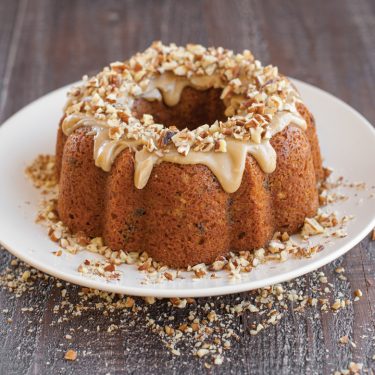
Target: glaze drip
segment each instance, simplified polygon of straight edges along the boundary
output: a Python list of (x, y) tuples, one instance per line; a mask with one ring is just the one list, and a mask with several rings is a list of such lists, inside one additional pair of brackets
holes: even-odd
[(125, 149), (130, 148), (135, 154), (135, 164), (134, 183), (139, 190), (145, 187), (151, 175), (154, 165), (164, 162), (168, 162), (180, 164), (202, 164), (207, 166), (217, 178), (223, 189), (228, 193), (233, 193), (239, 188), (244, 171), (247, 154), (251, 154), (265, 173), (272, 173), (276, 167), (276, 153), (270, 142), (270, 138), (275, 134), (281, 131), (287, 126), (292, 123), (304, 129), (307, 124), (301, 117), (289, 112), (279, 112), (273, 119), (269, 128), (269, 139), (265, 139), (258, 143), (247, 141), (241, 141), (233, 139), (227, 139), (227, 152), (202, 152), (190, 151), (185, 157), (172, 148), (169, 148), (162, 153), (150, 152), (140, 146), (144, 145), (142, 140), (128, 140), (123, 138), (116, 140), (111, 139), (109, 134), (110, 128), (107, 124), (78, 115), (72, 115), (65, 118), (62, 125), (63, 132), (68, 135), (80, 127), (91, 127), (94, 133), (94, 153), (95, 165), (108, 172), (117, 156)]
[(150, 101), (156, 100), (159, 101), (164, 100), (165, 104), (169, 106), (174, 106), (178, 104), (180, 100), (182, 92), (185, 87), (192, 87), (198, 90), (206, 90), (210, 88), (222, 88), (222, 83), (220, 77), (216, 75), (208, 76), (198, 76), (189, 78), (177, 76), (171, 73), (165, 73), (150, 80), (150, 82), (145, 92), (140, 96), (143, 98)]
[[(270, 142), (271, 138), (290, 124), (306, 129), (306, 122), (297, 110), (296, 103), (300, 102), (299, 94), (287, 78), (279, 74), (277, 68), (272, 66), (263, 67), (247, 49), (241, 55), (222, 48), (206, 48), (196, 45), (188, 45), (184, 48), (173, 45), (165, 46), (157, 42), (143, 53), (137, 54), (127, 61), (113, 63), (95, 77), (84, 79), (84, 85), (71, 90), (64, 112), (65, 116), (61, 127), (66, 136), (81, 127), (88, 127), (94, 138), (94, 158), (96, 166), (108, 172), (119, 154), (129, 148), (134, 154), (134, 183), (139, 190), (145, 187), (156, 164), (167, 162), (182, 164), (201, 164), (207, 166), (217, 178), (224, 190), (230, 194), (240, 187), (248, 153), (254, 158), (265, 173), (272, 173), (276, 167), (276, 153)], [(133, 106), (136, 100), (162, 101), (170, 107), (177, 105), (186, 86), (196, 90), (221, 89), (220, 97), (225, 107), (226, 121), (215, 121), (212, 125), (205, 124), (193, 129), (186, 124), (186, 128), (182, 130), (156, 123), (151, 114), (143, 114), (142, 118), (138, 118)]]

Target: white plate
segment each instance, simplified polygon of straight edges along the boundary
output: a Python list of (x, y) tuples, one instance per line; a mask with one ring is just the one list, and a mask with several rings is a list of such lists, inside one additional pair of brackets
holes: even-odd
[(365, 118), (346, 104), (329, 94), (308, 84), (294, 80), (304, 100), (316, 117), (320, 142), (326, 165), (334, 168), (336, 176), (343, 175), (353, 181), (365, 181), (370, 189), (361, 191), (340, 189), (353, 197), (332, 207), (341, 214), (353, 214), (356, 218), (347, 226), (348, 237), (336, 240), (311, 259), (290, 259), (283, 263), (262, 265), (235, 282), (229, 280), (226, 273), (220, 274), (218, 279), (201, 279), (194, 282), (189, 274), (183, 279), (153, 284), (144, 285), (144, 275), (133, 266), (125, 265), (119, 267), (123, 274), (120, 280), (111, 282), (98, 278), (89, 278), (80, 274), (77, 270), (79, 264), (86, 258), (93, 259), (96, 255), (86, 252), (73, 255), (65, 253), (59, 258), (51, 254), (57, 249), (57, 245), (49, 240), (45, 228), (35, 223), (35, 218), (40, 197), (38, 192), (24, 176), (24, 169), (39, 153), (53, 153), (58, 122), (62, 112), (68, 86), (59, 89), (39, 99), (22, 109), (3, 124), (0, 129), (0, 242), (13, 254), (34, 267), (52, 275), (70, 282), (111, 292), (134, 295), (162, 297), (193, 297), (217, 295), (245, 291), (292, 279), (323, 266), (342, 255), (363, 239), (375, 225), (375, 198), (369, 198), (370, 194), (375, 194), (375, 131)]

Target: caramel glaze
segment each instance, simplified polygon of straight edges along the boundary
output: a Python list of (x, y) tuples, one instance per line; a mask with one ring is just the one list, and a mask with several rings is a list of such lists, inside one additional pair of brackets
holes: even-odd
[[(124, 149), (131, 149), (135, 154), (135, 163), (134, 184), (139, 190), (145, 187), (155, 165), (163, 162), (168, 162), (180, 164), (202, 164), (208, 167), (217, 178), (226, 193), (234, 193), (240, 186), (245, 167), (246, 155), (251, 154), (265, 173), (272, 173), (276, 168), (276, 153), (270, 142), (271, 137), (280, 132), (292, 123), (306, 130), (306, 122), (302, 116), (286, 111), (282, 111), (275, 114), (269, 128), (269, 138), (256, 143), (251, 141), (242, 141), (231, 138), (226, 138), (227, 146), (227, 152), (197, 152), (192, 150), (185, 156), (179, 153), (171, 147), (162, 153), (149, 152), (141, 147), (143, 143), (139, 140), (120, 139), (116, 140), (111, 139), (109, 135), (109, 128), (107, 124), (81, 114), (75, 114), (68, 116), (63, 120), (62, 129), (65, 135), (73, 133), (78, 127), (91, 127), (94, 134), (94, 153), (95, 165), (108, 172), (116, 158)], [(183, 89), (188, 86), (201, 90), (220, 87), (220, 81), (215, 75), (189, 79), (165, 74), (158, 77), (151, 81), (142, 98), (148, 100), (163, 100), (168, 106), (173, 106), (179, 103)], [(224, 103), (228, 105), (232, 103)]]

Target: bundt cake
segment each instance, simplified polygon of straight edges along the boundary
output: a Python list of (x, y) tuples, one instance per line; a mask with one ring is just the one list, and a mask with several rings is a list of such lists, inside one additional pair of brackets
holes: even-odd
[(317, 183), (323, 176), (320, 152), (313, 118), (292, 83), (273, 66), (263, 67), (247, 49), (241, 55), (222, 48), (207, 48), (192, 44), (182, 47), (154, 42), (145, 52), (137, 54), (125, 62), (115, 62), (92, 78), (84, 77), (82, 84), (70, 91), (58, 131), (56, 153), (59, 183), (58, 214), (72, 232), (82, 232), (91, 237), (101, 236), (111, 249), (141, 252), (145, 251), (154, 259), (170, 266), (179, 267), (210, 262), (229, 253), (264, 247), (276, 231), (296, 232), (302, 225), (305, 217), (314, 215), (318, 207)]

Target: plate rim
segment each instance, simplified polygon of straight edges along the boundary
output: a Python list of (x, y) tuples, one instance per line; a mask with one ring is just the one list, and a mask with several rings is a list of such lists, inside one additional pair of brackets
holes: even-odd
[[(9, 252), (24, 262), (37, 269), (51, 276), (82, 286), (101, 290), (113, 293), (136, 296), (149, 296), (165, 298), (177, 297), (202, 297), (223, 295), (243, 292), (287, 281), (296, 278), (313, 271), (329, 263), (348, 252), (364, 239), (375, 226), (375, 212), (374, 216), (362, 230), (348, 242), (333, 252), (327, 252), (326, 256), (317, 259), (313, 262), (302, 265), (295, 269), (261, 279), (234, 283), (229, 282), (223, 286), (206, 286), (199, 289), (184, 288), (176, 289), (168, 289), (168, 287), (159, 288), (158, 286), (163, 284), (151, 284), (139, 287), (123, 285), (102, 280), (97, 280), (82, 276), (78, 274), (68, 274), (64, 271), (60, 271), (58, 268), (46, 265), (43, 262), (33, 259), (29, 252), (16, 249), (0, 237), (0, 244)], [(322, 95), (328, 96), (333, 100), (359, 118), (375, 138), (375, 129), (367, 119), (359, 112), (341, 99), (326, 91), (302, 80), (292, 78), (293, 81), (302, 86), (306, 86), (311, 89), (316, 90)], [(80, 82), (78, 81), (61, 87), (49, 92), (29, 103), (5, 120), (0, 127), (0, 137), (17, 117), (39, 102), (56, 93), (68, 89)]]

